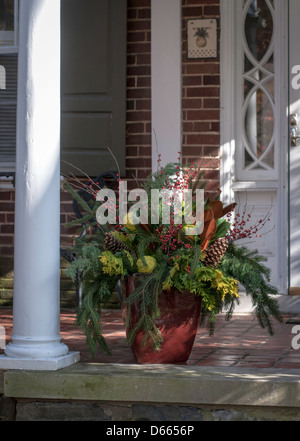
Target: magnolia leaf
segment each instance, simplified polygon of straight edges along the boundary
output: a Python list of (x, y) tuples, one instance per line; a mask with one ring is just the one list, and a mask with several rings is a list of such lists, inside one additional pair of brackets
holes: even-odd
[(220, 201), (214, 201), (210, 203), (210, 208), (212, 209), (214, 216), (215, 219), (218, 219), (222, 217), (223, 215), (223, 203)]
[(234, 210), (234, 209), (237, 205), (237, 203), (233, 203), (229, 205), (223, 209), (223, 216), (224, 216), (228, 213)]
[(231, 226), (231, 224), (224, 219), (218, 219), (217, 222), (217, 230), (214, 236), (213, 235), (213, 240), (215, 240), (224, 237), (227, 233)]

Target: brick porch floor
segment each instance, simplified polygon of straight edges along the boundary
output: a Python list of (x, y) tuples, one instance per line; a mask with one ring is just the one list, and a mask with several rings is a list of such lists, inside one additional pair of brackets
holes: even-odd
[[(285, 316), (282, 323), (274, 323), (275, 336), (270, 336), (266, 330), (261, 328), (251, 314), (236, 314), (230, 322), (225, 322), (223, 315), (218, 316), (214, 334), (212, 338), (205, 327), (200, 327), (195, 342), (194, 347), (187, 364), (202, 366), (250, 367), (257, 368), (300, 369), (300, 350), (292, 349), (292, 340), (295, 335), (291, 332), (294, 326), (300, 325), (300, 316)], [(82, 361), (91, 361), (102, 363), (110, 363), (133, 364), (135, 360), (131, 351), (126, 342), (125, 332), (120, 311), (104, 311), (102, 315), (103, 319), (103, 331), (107, 342), (112, 352), (112, 357), (100, 352), (92, 361), (82, 331), (74, 325), (75, 318), (75, 311), (61, 311), (61, 335), (63, 340), (68, 346), (71, 351), (80, 351)], [(12, 331), (12, 310), (0, 308), (0, 325), (4, 326), (8, 344)]]

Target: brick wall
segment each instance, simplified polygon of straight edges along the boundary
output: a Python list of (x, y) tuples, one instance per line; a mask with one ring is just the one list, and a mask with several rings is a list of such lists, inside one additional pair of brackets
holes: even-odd
[[(220, 9), (219, 0), (182, 0), (182, 79), (183, 141), (182, 150), (184, 162), (190, 162), (201, 159), (200, 165), (205, 171), (205, 178), (207, 182), (207, 191), (219, 187), (219, 177), (220, 107), (220, 69), (219, 56), (215, 59), (192, 60), (187, 58), (187, 31), (186, 27), (188, 19), (197, 18), (217, 18), (220, 25)], [(128, 56), (127, 83), (128, 87), (127, 98), (127, 178), (129, 186), (136, 186), (135, 177), (139, 183), (150, 173), (151, 169), (151, 10), (151, 0), (129, 0), (128, 19)]]
[(14, 192), (7, 190), (0, 191), (0, 256), (13, 256), (13, 246), (14, 224)]
[(10, 305), (13, 292), (13, 254), (14, 250), (13, 246), (14, 240), (14, 191), (6, 190), (0, 190), (0, 305)]
[(182, 63), (183, 87), (182, 92), (183, 100), (182, 104), (183, 110), (183, 144), (182, 148), (184, 160), (188, 162), (201, 159), (200, 164), (202, 169), (205, 170), (205, 179), (207, 182), (206, 190), (212, 190), (218, 187), (219, 183), (219, 173), (220, 111), (220, 67), (219, 56), (215, 59), (196, 59), (192, 60), (187, 58), (187, 20), (198, 18), (217, 18), (218, 25), (220, 25), (220, 11), (219, 0), (183, 0), (182, 19), (183, 19), (182, 36)]
[(128, 0), (128, 40), (127, 49), (128, 53), (127, 64), (127, 155), (126, 165), (127, 171), (128, 188), (136, 188), (137, 184), (137, 180), (140, 184), (151, 171), (151, 0)]

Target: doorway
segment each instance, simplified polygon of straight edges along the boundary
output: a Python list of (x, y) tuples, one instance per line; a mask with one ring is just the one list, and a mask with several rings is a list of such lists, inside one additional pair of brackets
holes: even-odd
[(228, 201), (237, 201), (239, 216), (244, 216), (248, 223), (247, 227), (258, 227), (254, 234), (239, 241), (239, 245), (245, 244), (248, 248), (257, 249), (259, 253), (267, 258), (267, 264), (271, 271), (271, 282), (281, 294), (288, 294), (290, 277), (289, 272), (289, 208), (288, 199), (289, 129), (288, 106), (289, 99), (288, 54), (288, 22), (289, 0), (221, 0), (221, 91), (222, 106), (221, 111), (222, 128), (221, 139), (221, 182), (224, 194)]

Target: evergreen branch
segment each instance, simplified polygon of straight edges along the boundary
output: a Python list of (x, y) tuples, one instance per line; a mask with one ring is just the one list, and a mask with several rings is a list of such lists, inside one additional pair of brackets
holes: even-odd
[(190, 270), (191, 271), (191, 275), (193, 275), (196, 269), (199, 265), (201, 254), (201, 249), (199, 245), (195, 245), (193, 249), (193, 258)]
[(256, 250), (250, 251), (246, 248), (240, 248), (233, 244), (230, 244), (221, 264), (220, 268), (223, 273), (228, 276), (237, 279), (244, 286), (247, 295), (251, 295), (255, 315), (259, 323), (263, 328), (267, 328), (271, 336), (274, 332), (270, 317), (272, 317), (281, 323), (282, 319), (280, 312), (278, 301), (273, 295), (278, 294), (277, 289), (270, 284), (270, 270), (263, 263), (266, 259), (258, 254)]
[(71, 194), (72, 198), (76, 200), (84, 210), (90, 213), (94, 212), (93, 211), (87, 202), (77, 193), (67, 181), (66, 183), (65, 181), (64, 186), (69, 193)]
[(151, 274), (150, 276), (146, 276), (142, 283), (133, 291), (127, 299), (128, 308), (127, 309), (128, 312), (126, 320), (127, 328), (129, 328), (131, 317), (131, 308), (134, 302), (138, 302), (139, 304), (140, 318), (132, 329), (128, 332), (127, 341), (131, 346), (138, 332), (142, 330), (144, 334), (143, 337), (143, 343), (145, 346), (148, 342), (156, 351), (160, 348), (163, 340), (160, 332), (156, 325), (154, 319), (160, 314), (156, 307), (156, 300), (154, 303), (153, 300), (158, 294), (153, 295), (153, 282), (155, 282), (155, 275)]

